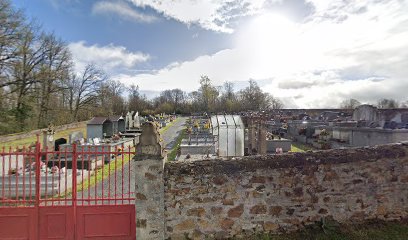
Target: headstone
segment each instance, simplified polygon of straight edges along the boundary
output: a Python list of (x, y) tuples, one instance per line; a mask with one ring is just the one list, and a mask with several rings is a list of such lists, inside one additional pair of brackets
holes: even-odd
[(59, 151), (60, 145), (68, 143), (66, 142), (68, 141), (64, 138), (58, 138), (60, 139), (56, 139), (55, 142), (55, 146), (54, 150), (57, 151)]
[(77, 141), (80, 141), (80, 139), (83, 139), (83, 133), (78, 131), (74, 131), (76, 132), (72, 132), (69, 136), (69, 143), (71, 144)]
[(55, 147), (54, 136), (55, 132), (54, 127), (52, 124), (49, 124), (48, 129), (43, 131), (43, 145), (44, 149), (47, 148), (49, 150), (53, 150)]
[(0, 176), (8, 175), (6, 174), (8, 174), (10, 170), (16, 170), (17, 172), (17, 168), (25, 167), (24, 166), (24, 156), (22, 155), (5, 155), (0, 158)]
[(125, 129), (129, 129), (130, 127), (130, 113), (128, 112), (125, 117)]
[(138, 112), (136, 112), (136, 113), (133, 120), (134, 124), (135, 129), (136, 128), (140, 128), (141, 124), (140, 123), (140, 117)]

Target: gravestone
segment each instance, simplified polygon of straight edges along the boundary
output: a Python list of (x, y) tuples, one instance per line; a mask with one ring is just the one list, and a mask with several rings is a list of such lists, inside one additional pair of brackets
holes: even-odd
[(134, 126), (136, 128), (140, 128), (141, 124), (140, 126), (140, 117), (138, 112), (136, 112), (136, 113), (133, 120)]
[(59, 151), (60, 147), (60, 145), (66, 144), (67, 142), (68, 141), (64, 138), (58, 138), (60, 139), (56, 139), (55, 142), (55, 146), (54, 150), (57, 151)]
[(76, 131), (77, 132), (72, 132), (69, 136), (69, 143), (72, 144), (75, 142), (82, 141), (80, 140), (84, 138), (84, 137), (82, 132)]
[(43, 149), (53, 150), (55, 145), (54, 141), (54, 137), (55, 131), (54, 126), (51, 124), (50, 123), (47, 129), (48, 130), (43, 130)]
[(129, 117), (129, 129), (133, 129), (134, 127), (134, 113), (135, 115), (134, 111), (131, 111)]

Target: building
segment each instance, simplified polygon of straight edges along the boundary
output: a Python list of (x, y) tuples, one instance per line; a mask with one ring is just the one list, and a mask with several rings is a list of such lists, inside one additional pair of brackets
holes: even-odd
[(218, 141), (216, 147), (218, 150), (218, 156), (244, 156), (244, 135), (245, 127), (240, 115), (216, 115), (211, 117), (212, 134), (217, 136)]
[(93, 117), (87, 124), (87, 139), (92, 138), (90, 139), (97, 138), (101, 139), (105, 138), (110, 137), (113, 135), (113, 125), (112, 121), (105, 117)]
[(109, 120), (112, 121), (113, 130), (113, 134), (124, 133), (126, 129), (125, 128), (125, 120), (122, 116), (118, 115), (117, 116), (113, 116), (109, 117)]

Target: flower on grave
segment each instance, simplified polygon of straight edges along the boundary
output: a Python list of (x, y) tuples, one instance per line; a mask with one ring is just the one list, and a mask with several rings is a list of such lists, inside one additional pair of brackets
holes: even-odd
[(52, 174), (53, 173), (57, 173), (59, 169), (58, 166), (53, 166), (51, 169)]
[(16, 175), (17, 173), (17, 169), (15, 168), (11, 168), (10, 170), (9, 168), (8, 175)]

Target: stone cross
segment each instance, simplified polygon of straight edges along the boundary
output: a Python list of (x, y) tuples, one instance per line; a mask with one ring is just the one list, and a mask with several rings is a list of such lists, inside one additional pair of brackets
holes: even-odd
[(48, 148), (49, 151), (52, 151), (54, 148), (54, 138), (55, 130), (53, 125), (51, 124), (50, 123), (47, 129), (48, 130), (43, 130), (43, 149)]

